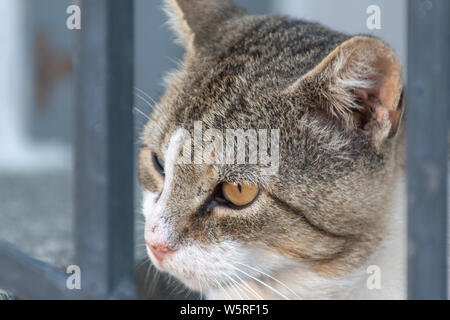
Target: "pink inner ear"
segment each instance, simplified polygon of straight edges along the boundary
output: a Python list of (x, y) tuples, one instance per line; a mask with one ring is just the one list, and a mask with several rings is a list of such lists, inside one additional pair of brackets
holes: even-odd
[(402, 112), (401, 100), (402, 84), (401, 80), (402, 78), (400, 66), (391, 59), (390, 58), (380, 57), (378, 64), (378, 70), (380, 70), (380, 76), (381, 76), (378, 96), (380, 104), (376, 111), (376, 118), (381, 123), (388, 121), (390, 125), (390, 129), (389, 136), (396, 132)]
[[(365, 130), (370, 130), (376, 127), (381, 128), (391, 128), (391, 131), (396, 131), (399, 118), (401, 114), (401, 106), (399, 106), (399, 101), (402, 88), (401, 73), (401, 67), (392, 55), (385, 53), (385, 48), (373, 47), (365, 47), (361, 46), (360, 49), (363, 47), (368, 55), (362, 56), (354, 53), (352, 58), (365, 60), (371, 67), (374, 73), (368, 77), (372, 85), (365, 88), (355, 88), (353, 93), (358, 105), (363, 108), (354, 113), (356, 125)], [(372, 60), (369, 56), (372, 55)]]
[[(356, 36), (346, 41), (338, 47), (316, 66), (286, 90), (288, 94), (296, 93), (299, 86), (304, 85), (305, 88), (316, 88), (317, 86), (323, 90), (317, 100), (326, 98), (326, 111), (340, 119), (347, 129), (360, 128), (370, 134), (377, 146), (387, 137), (396, 132), (402, 112), (399, 104), (403, 86), (402, 79), (401, 64), (393, 51), (380, 40), (370, 37)], [(311, 94), (316, 94), (319, 90), (313, 89)]]
[(383, 79), (381, 79), (381, 84), (379, 90), (379, 98), (382, 106), (390, 111), (394, 111), (396, 108), (396, 103), (399, 98), (399, 94), (401, 89), (401, 72), (398, 66), (391, 61), (387, 59), (381, 59), (381, 65), (379, 69), (382, 71)]
[(371, 92), (366, 89), (355, 89), (353, 93), (359, 106), (363, 108), (359, 110), (354, 113), (355, 126), (365, 129), (366, 125), (372, 118), (377, 106), (379, 103), (376, 92)]

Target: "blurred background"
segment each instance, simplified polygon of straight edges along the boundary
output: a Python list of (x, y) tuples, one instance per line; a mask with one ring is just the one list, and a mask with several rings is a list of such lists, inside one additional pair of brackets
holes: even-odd
[[(59, 268), (64, 268), (71, 263), (74, 255), (72, 236), (73, 186), (73, 144), (74, 78), (72, 70), (72, 56), (78, 31), (66, 29), (67, 7), (73, 3), (69, 0), (0, 0), (0, 7), (0, 114), (0, 239), (8, 241), (27, 253)], [(320, 22), (334, 29), (351, 34), (372, 34), (380, 37), (393, 47), (402, 60), (406, 69), (407, 27), (406, 0), (371, 0), (235, 0), (253, 13), (268, 14), (283, 14)], [(169, 30), (162, 7), (162, 0), (135, 0), (135, 85), (137, 93), (134, 108), (135, 116), (136, 142), (140, 131), (152, 109), (152, 100), (158, 100), (164, 89), (162, 79), (167, 72), (176, 67), (182, 57), (183, 49), (173, 43), (174, 36)], [(149, 283), (153, 278), (147, 264), (141, 262), (145, 255), (142, 235), (142, 220), (139, 213), (139, 187), (136, 181), (136, 259), (138, 270), (139, 283)], [(381, 8), (381, 29), (371, 30), (367, 28), (367, 9), (372, 4)], [(161, 295), (154, 295), (158, 290), (140, 285), (139, 290), (141, 297), (163, 298), (168, 292), (164, 291)], [(173, 291), (169, 297), (182, 297), (190, 294), (181, 290), (181, 296)]]

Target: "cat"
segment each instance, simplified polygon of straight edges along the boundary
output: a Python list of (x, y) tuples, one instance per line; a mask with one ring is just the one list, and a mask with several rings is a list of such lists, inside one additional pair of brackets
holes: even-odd
[[(191, 289), (201, 292), (210, 299), (405, 299), (405, 211), (403, 97), (402, 65), (392, 49), (375, 37), (361, 35), (351, 36), (333, 31), (319, 24), (278, 16), (251, 15), (230, 0), (169, 0), (166, 4), (171, 26), (186, 51), (182, 66), (168, 77), (166, 91), (158, 103), (142, 133), (142, 146), (139, 157), (139, 173), (143, 194), (143, 212), (145, 219), (145, 240), (149, 257), (157, 268), (176, 277)], [(269, 149), (279, 151), (279, 165), (273, 174), (262, 174), (263, 162), (249, 163), (226, 163), (213, 151), (209, 161), (180, 162), (185, 151), (191, 157), (191, 145), (185, 145), (196, 123), (200, 122), (204, 128), (244, 130), (276, 129), (279, 133), (277, 144)], [(205, 148), (209, 139), (199, 141)]]

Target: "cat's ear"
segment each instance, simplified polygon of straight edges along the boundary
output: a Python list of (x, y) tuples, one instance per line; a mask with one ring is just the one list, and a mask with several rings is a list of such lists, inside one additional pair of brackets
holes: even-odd
[(395, 136), (399, 126), (403, 112), (402, 102), (403, 98), (403, 85), (401, 63), (392, 50), (379, 39), (361, 36), (356, 36), (344, 42), (332, 52), (318, 65), (299, 80), (294, 86), (300, 86), (313, 97), (318, 106), (322, 107), (338, 121), (342, 122), (346, 128), (352, 130), (356, 129), (369, 136), (377, 149), (387, 138)]
[(231, 18), (245, 14), (246, 11), (229, 0), (165, 0), (165, 9), (169, 17), (169, 21), (180, 42), (189, 49), (200, 48), (207, 47), (217, 34), (223, 24)]

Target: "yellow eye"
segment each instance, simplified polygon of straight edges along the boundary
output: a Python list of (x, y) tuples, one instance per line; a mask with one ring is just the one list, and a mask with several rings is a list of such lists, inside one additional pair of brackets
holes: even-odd
[(225, 198), (235, 206), (244, 206), (249, 204), (256, 198), (259, 193), (259, 189), (256, 185), (252, 184), (242, 183), (223, 183), (222, 187), (222, 191)]

